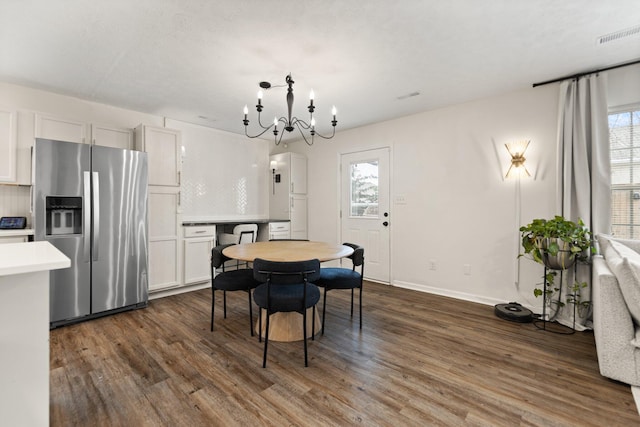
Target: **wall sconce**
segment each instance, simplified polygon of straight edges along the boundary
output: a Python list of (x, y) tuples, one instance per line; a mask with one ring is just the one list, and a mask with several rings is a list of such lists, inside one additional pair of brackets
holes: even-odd
[(505, 178), (519, 177), (526, 173), (526, 176), (531, 176), (525, 165), (526, 157), (525, 159), (524, 154), (531, 140), (523, 140), (521, 141), (513, 142), (505, 144), (505, 146), (511, 156), (511, 164), (505, 176)]
[[(276, 176), (275, 172), (277, 169), (277, 161), (275, 160), (271, 160), (270, 163), (270, 168), (272, 171), (272, 175), (273, 181), (272, 185), (273, 191), (274, 196), (275, 194), (275, 190)], [(278, 183), (279, 181), (279, 177), (280, 175), (278, 173)]]

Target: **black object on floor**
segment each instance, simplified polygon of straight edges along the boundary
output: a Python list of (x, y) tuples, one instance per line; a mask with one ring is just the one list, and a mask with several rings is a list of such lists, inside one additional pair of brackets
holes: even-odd
[(522, 306), (516, 302), (511, 302), (507, 304), (499, 304), (495, 305), (494, 311), (496, 315), (502, 319), (522, 323), (528, 323), (533, 321), (533, 315), (532, 311)]

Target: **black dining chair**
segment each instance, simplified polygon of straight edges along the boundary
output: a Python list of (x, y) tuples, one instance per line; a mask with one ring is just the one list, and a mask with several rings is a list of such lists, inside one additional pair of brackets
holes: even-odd
[[(263, 283), (254, 290), (254, 300), (260, 308), (266, 310), (266, 329), (264, 335), (265, 341), (263, 359), (263, 368), (266, 368), (267, 353), (269, 336), (270, 315), (279, 312), (297, 312), (303, 315), (303, 334), (305, 367), (308, 367), (307, 344), (307, 309), (313, 307), (312, 326), (312, 331), (315, 331), (315, 308), (320, 298), (320, 293), (318, 287), (312, 283), (320, 277), (320, 263), (318, 259), (294, 262), (276, 262), (257, 258), (253, 265), (254, 279)], [(259, 329), (262, 333), (262, 315), (259, 315)]]
[[(335, 289), (351, 289), (351, 318), (353, 317), (354, 301), (354, 290), (359, 288), (359, 326), (362, 330), (362, 298), (364, 265), (364, 248), (358, 245), (350, 243), (343, 243), (344, 245), (352, 247), (355, 251), (347, 258), (351, 259), (353, 265), (351, 269), (346, 268), (332, 267), (322, 268), (320, 271), (320, 278), (315, 282), (317, 286), (324, 288), (323, 299), (322, 326), (322, 333), (324, 336), (325, 328), (326, 298), (328, 291)], [(360, 271), (355, 270), (360, 266)]]
[[(231, 260), (221, 252), (225, 248), (233, 244), (227, 244), (223, 245), (219, 245), (213, 248), (211, 254), (212, 301), (211, 318), (211, 331), (213, 331), (214, 325), (215, 299), (215, 290), (223, 290), (223, 304), (224, 318), (227, 318), (227, 310), (226, 291), (244, 291), (248, 293), (249, 302), (250, 324), (250, 332), (253, 337), (252, 302), (251, 290), (255, 288), (260, 284), (254, 278), (252, 269), (240, 269), (225, 271), (225, 261)], [(221, 271), (216, 270), (221, 269)]]

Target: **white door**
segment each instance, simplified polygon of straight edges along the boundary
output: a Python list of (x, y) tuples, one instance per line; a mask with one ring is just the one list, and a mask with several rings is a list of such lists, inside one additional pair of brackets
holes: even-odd
[(365, 259), (364, 278), (384, 283), (390, 283), (390, 249), (389, 230), (391, 223), (389, 208), (389, 148), (378, 149), (346, 154), (341, 155), (341, 230), (342, 242), (354, 243), (364, 247)]

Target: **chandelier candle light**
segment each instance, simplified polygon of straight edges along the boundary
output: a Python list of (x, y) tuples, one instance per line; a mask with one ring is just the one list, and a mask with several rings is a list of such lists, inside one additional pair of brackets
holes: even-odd
[[(314, 94), (313, 89), (310, 93), (310, 102), (307, 108), (310, 114), (309, 123), (296, 117), (292, 117), (293, 104), (294, 100), (293, 89), (294, 82), (290, 74), (284, 79), (288, 86), (286, 98), (288, 111), (288, 116), (279, 118), (275, 117), (273, 123), (268, 126), (264, 126), (261, 122), (261, 113), (264, 107), (262, 104), (263, 90), (258, 91), (258, 101), (256, 108), (258, 115), (258, 124), (264, 130), (256, 135), (249, 135), (248, 130), (249, 121), (248, 118), (248, 108), (246, 104), (243, 110), (244, 116), (243, 122), (245, 127), (245, 135), (250, 138), (254, 138), (259, 137), (269, 130), (273, 128), (274, 140), (275, 144), (279, 146), (285, 131), (290, 132), (297, 128), (304, 140), (308, 145), (312, 145), (314, 141), (314, 136), (316, 135), (324, 139), (331, 139), (335, 134), (335, 128), (337, 124), (335, 105), (332, 109), (332, 115), (333, 117), (331, 122), (333, 129), (331, 136), (324, 136), (315, 130), (316, 121), (313, 115), (315, 109), (314, 102)], [(266, 90), (272, 87), (270, 83), (264, 81), (259, 84), (261, 88)], [(278, 123), (284, 124), (284, 131), (278, 131)], [(308, 131), (310, 135), (310, 140), (304, 132)], [(273, 86), (277, 88), (283, 86)], [(280, 133), (280, 137), (278, 139), (278, 133)]]

